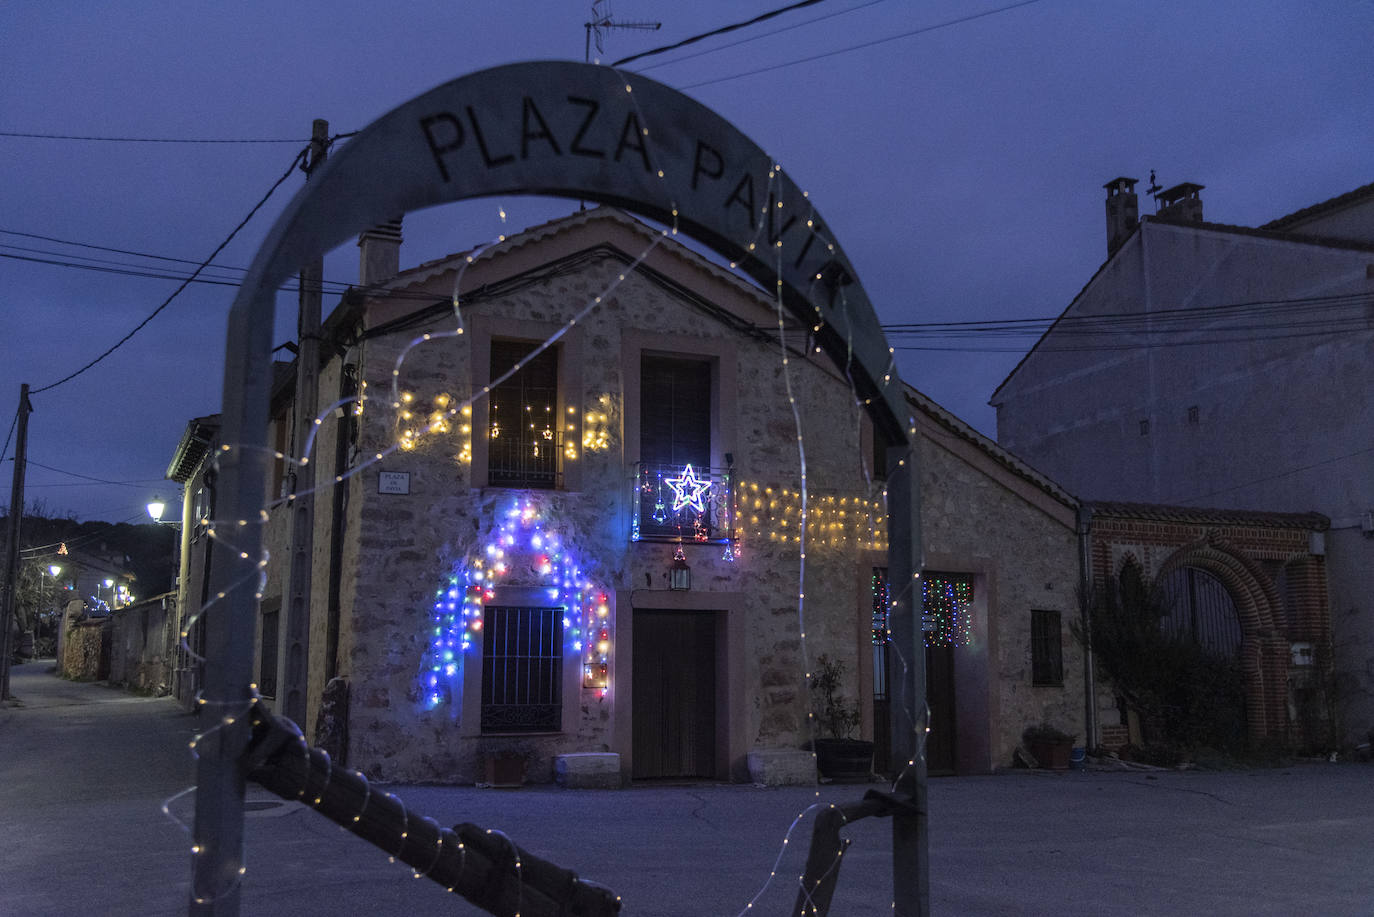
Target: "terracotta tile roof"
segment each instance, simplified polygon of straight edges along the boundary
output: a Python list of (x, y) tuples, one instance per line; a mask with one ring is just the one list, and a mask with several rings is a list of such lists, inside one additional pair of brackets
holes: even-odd
[(1095, 516), (1105, 516), (1190, 524), (1227, 525), (1274, 528), (1295, 528), (1324, 531), (1331, 527), (1329, 518), (1318, 513), (1284, 513), (1263, 511), (1211, 508), (1199, 508), (1171, 505), (1106, 501), (1085, 504)]
[(1260, 228), (1265, 230), (1282, 231), (1287, 230), (1294, 225), (1304, 222), (1313, 217), (1338, 210), (1367, 198), (1374, 197), (1374, 182), (1321, 202), (1314, 204), (1264, 224)]

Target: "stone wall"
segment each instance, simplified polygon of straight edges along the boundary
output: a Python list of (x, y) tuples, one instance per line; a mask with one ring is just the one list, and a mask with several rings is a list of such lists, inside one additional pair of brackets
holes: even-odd
[(102, 678), (105, 672), (102, 666), (102, 640), (105, 623), (102, 619), (88, 619), (72, 624), (68, 628), (64, 642), (62, 670), (66, 677), (76, 681), (93, 681)]
[[(922, 473), (922, 526), (927, 570), (974, 575), (975, 638), (954, 650), (957, 705), (958, 770), (978, 774), (1010, 763), (1025, 727), (1047, 722), (1086, 741), (1083, 655), (1068, 627), (1078, 614), (1076, 595), (1079, 572), (1073, 510), (1012, 474), (977, 444), (925, 423), (919, 451)], [(1031, 611), (1056, 611), (1060, 614), (1063, 679), (1060, 685), (1034, 686), (1031, 669)]]
[(118, 609), (110, 616), (106, 625), (110, 631), (109, 682), (140, 693), (163, 695), (170, 692), (173, 652), (175, 647), (176, 609), (174, 594), (170, 593)]
[[(560, 326), (602, 291), (615, 290), (561, 340), (561, 416), (574, 416), (578, 435), (588, 413), (606, 418), (562, 470), (578, 489), (528, 493), (473, 485), (471, 426), (486, 429), (479, 419), (454, 418), (448, 430), (424, 435), (362, 474), (357, 485), (359, 520), (348, 536), (355, 544), (357, 583), (340, 650), (353, 686), (350, 761), (371, 775), (395, 779), (474, 780), (478, 737), (472, 693), (444, 708), (425, 710), (418, 676), (434, 597), (452, 571), (488, 543), (512, 500), (532, 499), (589, 580), (611, 596), (612, 686), (608, 693), (574, 685), (573, 720), (565, 720), (565, 735), (536, 737), (544, 752), (627, 751), (628, 723), (618, 721), (614, 706), (627, 700), (615, 686), (628, 684), (628, 646), (617, 642), (618, 621), (636, 606), (657, 607), (675, 598), (664, 587), (674, 545), (629, 541), (629, 475), (638, 451), (638, 373), (641, 350), (700, 355), (716, 366), (714, 466), (731, 453), (737, 477), (773, 491), (798, 488), (800, 477), (797, 433), (777, 342), (766, 332), (744, 334), (686, 298), (638, 273), (618, 282), (622, 262), (605, 256), (576, 272), (541, 282), (467, 314), (468, 338), (427, 343), (409, 352), (400, 379), (416, 414), (432, 411), (439, 398), (463, 401), (487, 367), (468, 364), (469, 353), (483, 353), (481, 334), (536, 338)], [(768, 535), (745, 536), (733, 561), (719, 544), (684, 544), (693, 575), (692, 599), (730, 614), (736, 703), (730, 707), (728, 773), (740, 775), (750, 747), (797, 746), (807, 737), (804, 656), (826, 652), (856, 663), (860, 647), (855, 595), (858, 544), (809, 551), (803, 588), (799, 545), (780, 522)], [(868, 495), (859, 462), (861, 413), (845, 382), (794, 350), (788, 369), (802, 416), (809, 487), (858, 499)], [(398, 440), (398, 426), (388, 405), (391, 367), (417, 331), (367, 342), (366, 379), (371, 398), (364, 413), (364, 456), (384, 451)], [(408, 472), (410, 494), (377, 494), (377, 470)], [(772, 314), (756, 301), (744, 302), (765, 329)], [(800, 637), (802, 591), (806, 594), (807, 646)], [(536, 576), (506, 580), (512, 585), (536, 585)]]

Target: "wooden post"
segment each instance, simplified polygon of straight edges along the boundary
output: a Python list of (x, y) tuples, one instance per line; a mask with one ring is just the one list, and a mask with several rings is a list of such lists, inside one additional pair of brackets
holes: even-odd
[[(323, 257), (312, 259), (300, 272), (296, 387), (294, 403), (295, 424), (292, 457), (302, 463), (290, 471), (291, 492), (288, 497), (291, 522), (283, 657), (280, 711), (308, 732), (307, 713), (308, 707), (310, 615), (312, 594), (315, 467), (304, 452), (315, 429), (314, 420), (318, 401)], [(328, 121), (317, 119), (313, 121), (310, 152), (306, 166), (307, 176), (328, 156)]]
[(28, 415), (33, 410), (29, 398), (29, 386), (26, 382), (21, 387), (17, 419), (16, 450), (8, 519), (3, 602), (0, 606), (0, 701), (9, 698), (11, 656), (15, 649), (10, 640), (10, 633), (14, 622), (18, 587), (18, 566), (25, 477)]

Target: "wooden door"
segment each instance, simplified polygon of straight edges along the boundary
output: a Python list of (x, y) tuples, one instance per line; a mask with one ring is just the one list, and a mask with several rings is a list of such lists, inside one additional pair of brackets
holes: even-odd
[(954, 647), (949, 645), (926, 647), (927, 702), (930, 708), (930, 731), (927, 737), (926, 757), (929, 774), (954, 774), (956, 770), (956, 736), (954, 682)]
[(632, 715), (633, 777), (637, 779), (688, 778), (716, 779), (716, 613), (698, 611), (634, 610)]

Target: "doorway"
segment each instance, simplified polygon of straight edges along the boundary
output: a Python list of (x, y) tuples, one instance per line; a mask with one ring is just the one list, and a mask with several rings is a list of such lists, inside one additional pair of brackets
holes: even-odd
[(926, 688), (927, 702), (930, 710), (929, 731), (926, 738), (926, 758), (929, 775), (952, 775), (956, 773), (956, 736), (954, 670), (954, 646), (947, 645), (926, 646), (925, 653), (927, 684)]
[(633, 779), (716, 779), (717, 622), (719, 615), (710, 611), (642, 610), (633, 611), (632, 716)]

